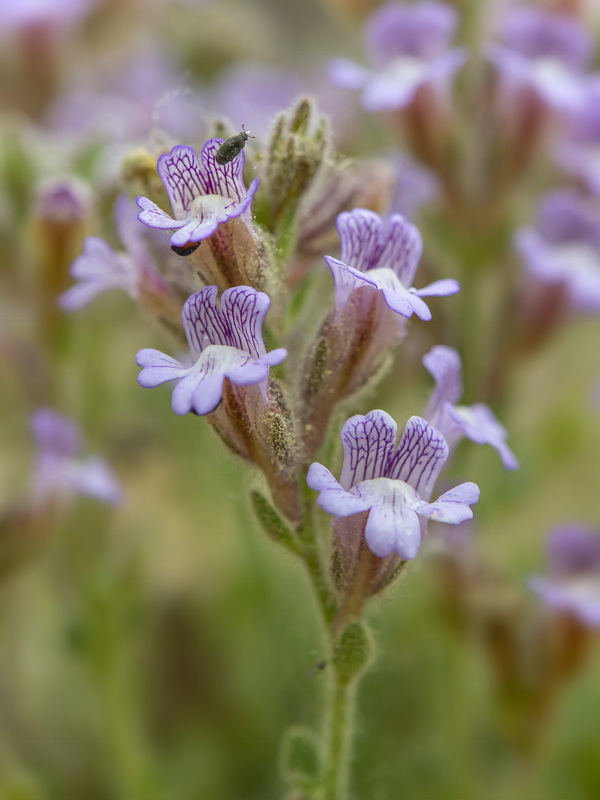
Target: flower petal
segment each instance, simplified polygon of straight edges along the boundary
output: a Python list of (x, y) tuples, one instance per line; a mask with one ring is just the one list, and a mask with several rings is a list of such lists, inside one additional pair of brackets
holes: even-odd
[(421, 541), (421, 524), (417, 515), (405, 502), (403, 496), (394, 494), (379, 501), (371, 508), (365, 530), (365, 539), (371, 551), (376, 555), (383, 558), (395, 553), (405, 560), (413, 559), (417, 555)]
[(506, 430), (497, 419), (489, 407), (484, 404), (474, 404), (470, 406), (447, 406), (449, 416), (467, 437), (478, 444), (491, 444), (498, 452), (506, 469), (518, 469), (518, 460), (506, 443), (507, 434)]
[(404, 481), (414, 488), (423, 500), (428, 500), (440, 471), (448, 456), (448, 447), (441, 433), (421, 418), (413, 415), (408, 421), (398, 447), (389, 462), (386, 471), (387, 477)]
[(467, 482), (455, 487), (442, 495), (432, 503), (420, 503), (414, 507), (417, 513), (435, 521), (453, 524), (458, 524), (472, 518), (473, 513), (469, 506), (478, 502), (480, 493), (479, 488), (475, 483)]
[(457, 351), (452, 348), (444, 346), (434, 346), (423, 358), (423, 363), (434, 379), (436, 384), (429, 400), (425, 414), (425, 418), (435, 427), (441, 417), (445, 402), (453, 404), (459, 400), (462, 393), (461, 362)]
[(136, 200), (137, 206), (142, 209), (138, 215), (138, 220), (149, 227), (161, 229), (176, 229), (182, 227), (186, 221), (179, 221), (174, 219), (161, 210), (157, 205), (147, 198), (139, 195)]
[(310, 465), (307, 476), (307, 483), (310, 488), (320, 493), (317, 503), (326, 512), (336, 517), (345, 517), (370, 509), (373, 501), (367, 496), (360, 497), (344, 490), (328, 469), (317, 462)]
[(144, 388), (154, 388), (166, 382), (180, 378), (188, 372), (177, 360), (157, 350), (148, 348), (139, 351), (136, 356), (136, 363), (143, 368), (138, 377), (138, 384)]
[(340, 479), (341, 486), (348, 490), (360, 482), (381, 477), (394, 447), (397, 429), (395, 421), (385, 412), (381, 410), (374, 410), (364, 416), (356, 415), (347, 420), (342, 429), (341, 436), (344, 454), (343, 466)]
[(245, 186), (243, 176), (245, 164), (245, 154), (243, 150), (231, 161), (223, 165), (217, 164), (216, 155), (224, 139), (214, 138), (206, 142), (201, 151), (203, 193), (217, 195), (234, 200), (239, 203), (245, 198), (248, 192)]
[(204, 189), (204, 183), (198, 158), (194, 150), (189, 146), (176, 145), (169, 154), (164, 154), (158, 159), (157, 170), (167, 192), (175, 218), (181, 219), (187, 216), (187, 212), (195, 198), (206, 193)]

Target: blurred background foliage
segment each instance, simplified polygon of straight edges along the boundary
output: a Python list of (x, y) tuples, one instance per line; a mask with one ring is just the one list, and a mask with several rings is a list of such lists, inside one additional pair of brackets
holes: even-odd
[[(204, 420), (171, 414), (168, 391), (145, 392), (136, 385), (135, 351), (150, 346), (169, 350), (173, 342), (118, 292), (104, 295), (77, 315), (44, 318), (57, 292), (41, 297), (44, 235), (36, 226), (34, 197), (43, 178), (70, 173), (80, 178), (94, 194), (94, 210), (66, 262), (78, 254), (85, 233), (114, 237), (112, 206), (119, 189), (119, 163), (131, 146), (151, 144), (157, 152), (184, 128), (187, 143), (202, 143), (210, 114), (226, 114), (234, 128), (269, 129), (255, 84), (247, 89), (243, 79), (257, 64), (293, 76), (291, 93), (314, 90), (333, 117), (337, 148), (351, 156), (389, 154), (397, 145), (391, 129), (359, 109), (357, 99), (325, 86), (325, 63), (334, 55), (360, 56), (360, 25), (374, 1), (277, 2), (97, 0), (82, 16), (52, 31), (44, 54), (34, 31), (6, 24), (2, 37), (0, 167), (0, 508), (25, 497), (36, 459), (29, 418), (39, 405), (51, 405), (75, 418), (85, 433), (88, 449), (107, 457), (124, 488), (127, 503), (110, 510), (92, 499), (78, 498), (49, 528), (32, 558), (0, 583), (0, 799), (5, 800), (200, 800), (265, 800), (282, 796), (277, 755), (282, 734), (291, 724), (313, 724), (320, 714), (323, 646), (313, 599), (301, 568), (259, 532), (246, 497), (257, 478), (224, 450)], [(600, 688), (597, 651), (563, 693), (546, 727), (540, 749), (523, 759), (497, 701), (490, 663), (475, 637), (462, 635), (450, 624), (433, 559), (424, 554), (369, 615), (378, 641), (378, 659), (364, 681), (359, 700), (353, 797), (370, 799), (484, 800), (593, 800), (600, 795)], [(527, 576), (542, 569), (545, 534), (555, 524), (575, 519), (598, 525), (600, 415), (591, 398), (598, 369), (599, 320), (574, 317), (542, 348), (507, 374), (506, 403), (497, 410), (522, 465), (517, 473), (504, 472), (494, 451), (464, 443), (455, 468), (460, 478), (477, 480), (483, 494), (475, 513), (479, 549), (528, 604)], [(425, 324), (416, 321), (378, 393), (356, 411), (382, 406), (398, 421), (422, 411), (431, 386), (418, 361), (430, 344)], [(537, 189), (519, 201), (529, 219)], [(493, 294), (498, 273), (484, 291)], [(468, 16), (469, 2), (455, 4)], [(75, 111), (59, 110), (69, 99)], [(445, 344), (457, 344), (450, 329)], [(433, 300), (434, 318), (443, 303)]]

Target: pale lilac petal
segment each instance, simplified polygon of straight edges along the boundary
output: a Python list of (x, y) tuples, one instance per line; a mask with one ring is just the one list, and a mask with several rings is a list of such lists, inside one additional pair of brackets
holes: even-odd
[(37, 446), (41, 453), (56, 455), (63, 457), (72, 457), (78, 455), (82, 447), (81, 435), (77, 426), (70, 418), (59, 414), (49, 408), (40, 408), (31, 417), (31, 427), (37, 442)]
[(218, 286), (207, 286), (189, 297), (184, 305), (182, 313), (182, 322), (192, 357), (195, 362), (203, 349), (210, 344), (229, 344), (227, 327), (217, 306)]
[(344, 489), (348, 490), (362, 481), (382, 477), (385, 467), (394, 447), (397, 429), (396, 423), (386, 412), (379, 410), (370, 411), (366, 416), (359, 415), (349, 418), (341, 430), (341, 437), (344, 454), (343, 466), (340, 479), (340, 484)]
[(443, 279), (433, 282), (427, 286), (419, 289), (412, 289), (419, 297), (435, 296), (449, 296), (458, 293), (460, 290), (460, 285), (455, 279)]
[(223, 294), (221, 300), (221, 313), (228, 327), (228, 341), (230, 345), (246, 352), (258, 359), (263, 357), (266, 353), (262, 332), (263, 323), (270, 306), (270, 299), (266, 293), (257, 291), (247, 286), (238, 286), (226, 290)]
[(175, 220), (164, 212), (154, 203), (146, 197), (140, 196), (136, 200), (136, 204), (141, 210), (138, 216), (138, 220), (147, 226), (160, 229), (176, 229), (182, 227), (186, 224), (186, 220)]
[(451, 524), (458, 524), (474, 517), (470, 506), (478, 502), (480, 493), (476, 484), (468, 482), (460, 485), (445, 493), (432, 503), (422, 503), (415, 507), (415, 511), (420, 515), (436, 521)]
[(97, 237), (87, 237), (84, 243), (83, 253), (73, 263), (71, 267), (71, 276), (78, 280), (93, 279), (102, 279), (107, 275), (121, 272), (122, 268), (116, 252), (103, 240)]
[(441, 433), (421, 418), (413, 415), (408, 421), (397, 449), (391, 458), (386, 471), (387, 477), (401, 480), (412, 486), (422, 499), (428, 500), (430, 496), (440, 471), (448, 457), (448, 447)]
[(514, 9), (507, 13), (502, 26), (502, 40), (510, 50), (529, 60), (544, 58), (548, 59), (553, 58), (576, 70), (584, 70), (592, 54), (594, 44), (591, 32), (578, 22), (574, 16), (555, 12), (541, 8), (525, 7)]
[(532, 577), (529, 582), (530, 587), (548, 606), (570, 612), (576, 615), (583, 623), (592, 627), (600, 627), (600, 577), (596, 576), (586, 579), (575, 579), (562, 582), (541, 577)]
[(68, 312), (73, 312), (78, 311), (99, 295), (109, 290), (117, 287), (117, 285), (109, 285), (104, 281), (86, 281), (74, 286), (58, 297), (58, 304), (61, 309)]
[(204, 239), (208, 238), (214, 234), (220, 222), (227, 222), (227, 215), (222, 210), (212, 209), (207, 213), (203, 212), (187, 218), (182, 221), (184, 223), (179, 230), (175, 231), (170, 238), (170, 244), (176, 247), (184, 247), (188, 244), (201, 242)]
[(355, 89), (363, 88), (373, 73), (358, 64), (350, 60), (343, 58), (337, 58), (330, 61), (328, 67), (328, 76), (332, 83), (340, 88)]
[(99, 499), (110, 504), (119, 504), (123, 498), (122, 490), (113, 473), (104, 460), (97, 457), (91, 457), (79, 462), (71, 462), (70, 479), (73, 487), (78, 493)]
[(445, 403), (455, 404), (460, 399), (462, 392), (461, 367), (460, 357), (454, 349), (444, 346), (434, 346), (423, 358), (423, 363), (434, 379), (436, 385), (428, 403), (424, 417), (435, 426), (440, 418)]
[(138, 351), (136, 358), (136, 363), (143, 368), (138, 377), (138, 384), (144, 388), (154, 388), (166, 382), (180, 378), (189, 371), (175, 359), (157, 350), (148, 348)]
[(417, 555), (421, 542), (421, 524), (417, 515), (404, 501), (402, 494), (394, 494), (378, 502), (371, 508), (365, 529), (365, 539), (371, 551), (376, 555), (383, 558), (395, 553), (405, 560), (413, 559)]
[(325, 256), (326, 261), (331, 270), (334, 283), (335, 300), (338, 311), (342, 311), (345, 306), (352, 291), (365, 286), (369, 286), (374, 289), (378, 289), (377, 283), (369, 278), (367, 273), (363, 273), (332, 257)]
[(316, 503), (327, 513), (337, 517), (345, 517), (368, 510), (372, 504), (372, 500), (367, 497), (360, 497), (345, 491), (328, 469), (316, 462), (310, 465), (307, 476), (307, 483), (310, 488), (321, 493)]
[(600, 532), (589, 528), (580, 523), (575, 522), (555, 529), (548, 536), (547, 547), (549, 566), (553, 573), (560, 575), (572, 574), (600, 570)]
[(513, 452), (506, 444), (507, 433), (488, 406), (484, 404), (474, 404), (470, 406), (449, 407), (448, 412), (453, 420), (467, 437), (478, 444), (491, 444), (498, 452), (506, 469), (518, 469), (518, 462)]
[(157, 170), (167, 192), (175, 219), (182, 219), (186, 217), (192, 203), (196, 197), (206, 193), (200, 167), (196, 153), (192, 148), (187, 146), (178, 145), (173, 147), (170, 153), (161, 155), (157, 163)]

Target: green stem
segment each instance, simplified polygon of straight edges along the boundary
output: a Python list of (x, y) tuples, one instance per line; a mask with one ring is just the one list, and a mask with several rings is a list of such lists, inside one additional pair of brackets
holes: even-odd
[(326, 734), (326, 763), (324, 775), (324, 800), (343, 800), (347, 792), (350, 736), (352, 727), (352, 715), (355, 687), (354, 682), (343, 681), (335, 672), (330, 687), (330, 703)]

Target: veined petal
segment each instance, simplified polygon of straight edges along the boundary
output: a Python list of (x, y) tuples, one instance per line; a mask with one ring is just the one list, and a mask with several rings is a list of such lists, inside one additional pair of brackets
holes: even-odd
[(340, 263), (348, 265), (357, 270), (363, 272), (378, 265), (378, 259), (383, 228), (383, 223), (379, 215), (372, 211), (360, 208), (353, 211), (340, 213), (337, 218), (337, 229), (340, 237), (341, 247)]
[(400, 214), (394, 214), (390, 219), (384, 233), (381, 238), (381, 247), (376, 264), (372, 267), (386, 267), (391, 269), (397, 276), (401, 284), (406, 287), (411, 287), (422, 253), (423, 245), (421, 234), (418, 229)]
[(440, 471), (448, 456), (448, 447), (441, 433), (421, 418), (413, 415), (408, 421), (398, 447), (391, 457), (386, 470), (387, 477), (404, 481), (414, 488), (422, 498), (428, 501)]
[(175, 231), (170, 238), (170, 244), (175, 247), (183, 247), (189, 243), (198, 243), (214, 234), (220, 222), (226, 221), (226, 219), (222, 219), (223, 215), (220, 209), (211, 209), (210, 211), (204, 210), (197, 215), (190, 216), (183, 220), (183, 224), (180, 229)]
[(245, 162), (245, 154), (243, 150), (231, 161), (223, 165), (218, 164), (216, 160), (217, 152), (224, 139), (214, 138), (206, 142), (201, 151), (203, 194), (213, 194), (228, 198), (238, 203), (246, 197), (247, 193), (243, 177)]
[(172, 218), (159, 208), (154, 202), (143, 196), (139, 196), (136, 200), (136, 204), (141, 210), (138, 216), (138, 220), (149, 227), (161, 229), (176, 229), (182, 227), (186, 224), (186, 220), (177, 220)]
[(316, 462), (310, 465), (307, 476), (307, 483), (310, 488), (320, 493), (317, 503), (326, 512), (337, 517), (345, 517), (371, 509), (372, 501), (367, 497), (361, 497), (344, 490), (329, 470)]
[(375, 289), (379, 289), (375, 281), (370, 279), (367, 274), (355, 269), (333, 257), (325, 256), (326, 262), (331, 270), (334, 283), (334, 287), (336, 307), (338, 311), (342, 311), (352, 291), (363, 286), (370, 286)]
[(157, 163), (157, 170), (167, 192), (175, 218), (180, 219), (185, 218), (190, 207), (195, 198), (205, 193), (203, 183), (200, 166), (197, 155), (192, 148), (187, 146), (178, 145), (173, 147), (170, 153), (161, 155)]
[(258, 359), (263, 357), (266, 353), (262, 331), (264, 320), (270, 306), (270, 299), (266, 293), (257, 291), (249, 286), (238, 286), (226, 290), (223, 294), (221, 300), (221, 314), (224, 320), (227, 333), (228, 344), (246, 352)]
[(341, 436), (344, 454), (343, 466), (340, 479), (340, 485), (347, 491), (360, 482), (381, 477), (394, 447), (397, 429), (395, 421), (385, 412), (381, 410), (374, 410), (364, 416), (356, 415), (347, 420), (342, 429)]

